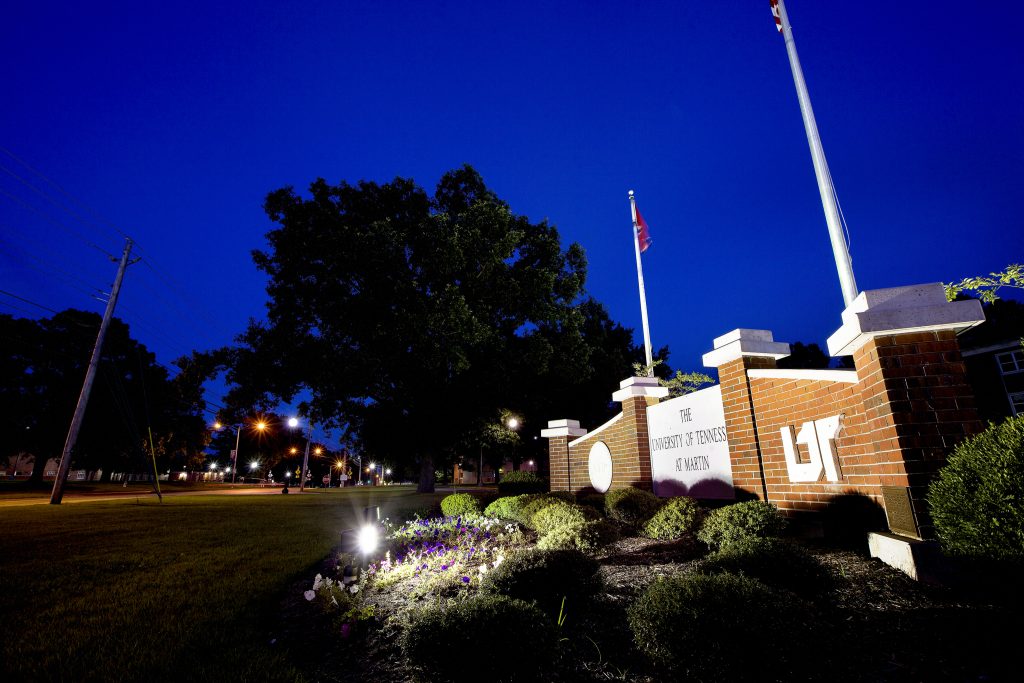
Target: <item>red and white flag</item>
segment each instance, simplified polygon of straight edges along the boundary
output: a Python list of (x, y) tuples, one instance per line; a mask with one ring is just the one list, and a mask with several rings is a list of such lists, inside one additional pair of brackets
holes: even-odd
[(779, 33), (783, 32), (782, 20), (778, 3), (778, 0), (770, 0), (771, 10)]
[(638, 209), (636, 209), (636, 227), (640, 252), (642, 253), (646, 251), (652, 242), (647, 224), (642, 217)]

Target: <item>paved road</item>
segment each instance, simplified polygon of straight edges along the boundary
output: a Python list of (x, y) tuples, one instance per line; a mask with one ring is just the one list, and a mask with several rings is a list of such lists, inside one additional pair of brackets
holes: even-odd
[[(142, 498), (157, 500), (156, 494), (151, 490), (128, 489), (123, 492), (116, 492), (110, 491), (86, 493), (66, 492), (61, 503), (77, 503)], [(163, 497), (184, 496), (227, 495), (269, 495), (274, 494), (281, 495), (281, 486), (258, 488), (250, 487), (240, 488), (197, 489), (182, 491), (162, 491)], [(0, 500), (0, 507), (16, 507), (49, 504), (49, 492), (37, 496)], [(324, 492), (317, 489), (306, 490), (303, 495)], [(289, 488), (291, 494), (299, 494), (298, 488)]]

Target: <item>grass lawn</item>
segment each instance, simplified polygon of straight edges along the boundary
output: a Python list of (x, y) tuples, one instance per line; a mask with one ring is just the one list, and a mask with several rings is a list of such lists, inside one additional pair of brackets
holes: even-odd
[(0, 680), (303, 680), (303, 675), (289, 664), (290, 656), (272, 643), (267, 628), (282, 591), (299, 576), (311, 575), (338, 542), (340, 530), (353, 525), (363, 506), (381, 504), (383, 513), (392, 516), (432, 505), (442, 496), (417, 494), (410, 486), (309, 492), (303, 495), (171, 496), (162, 503), (148, 499), (0, 508)]

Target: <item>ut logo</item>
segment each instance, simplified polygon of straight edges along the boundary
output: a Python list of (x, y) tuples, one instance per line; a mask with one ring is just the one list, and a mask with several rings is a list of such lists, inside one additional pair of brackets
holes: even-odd
[[(791, 482), (817, 482), (824, 471), (829, 482), (841, 482), (841, 473), (835, 441), (841, 428), (842, 414), (820, 420), (804, 422), (794, 441), (792, 426), (780, 428), (788, 475)], [(801, 462), (798, 456), (798, 444), (805, 444), (809, 457), (809, 462)]]

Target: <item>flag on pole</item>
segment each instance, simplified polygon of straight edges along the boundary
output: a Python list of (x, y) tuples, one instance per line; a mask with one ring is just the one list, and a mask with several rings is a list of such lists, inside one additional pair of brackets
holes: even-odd
[(779, 33), (782, 33), (783, 31), (782, 21), (778, 4), (778, 0), (770, 0), (771, 10)]
[(637, 208), (636, 213), (636, 227), (639, 245), (641, 253), (645, 252), (651, 244), (652, 240), (650, 236), (648, 227)]

